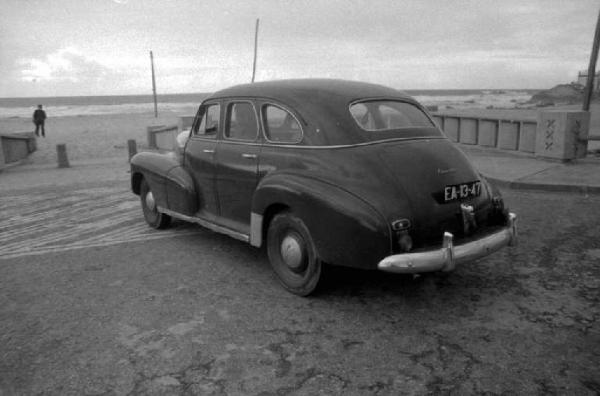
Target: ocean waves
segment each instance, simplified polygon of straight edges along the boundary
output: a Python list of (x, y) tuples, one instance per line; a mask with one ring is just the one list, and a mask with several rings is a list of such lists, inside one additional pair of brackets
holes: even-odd
[[(150, 113), (154, 111), (154, 104), (151, 97), (145, 96), (136, 97), (105, 97), (17, 98), (13, 99), (5, 98), (0, 98), (0, 118), (30, 118), (37, 104), (42, 104), (49, 117)], [(426, 106), (437, 106), (439, 110), (450, 109), (514, 108), (524, 106), (532, 106), (527, 103), (533, 94), (527, 90), (471, 90), (465, 91), (455, 90), (453, 91), (408, 91), (407, 93)], [(181, 115), (190, 115), (195, 113), (199, 105), (208, 94), (200, 94), (193, 96), (187, 94), (163, 96), (159, 96), (158, 111), (166, 111)]]

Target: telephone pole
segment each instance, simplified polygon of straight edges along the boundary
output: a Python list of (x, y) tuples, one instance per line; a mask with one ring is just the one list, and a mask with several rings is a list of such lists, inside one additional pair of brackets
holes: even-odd
[(253, 65), (252, 78), (251, 82), (253, 83), (255, 79), (256, 68), (257, 56), (257, 50), (258, 36), (259, 24), (259, 20), (257, 17), (256, 21), (255, 30), (254, 53), (254, 58)]
[(600, 11), (598, 17), (592, 49), (588, 70), (587, 80), (586, 85), (584, 97), (584, 101), (582, 111), (589, 111), (591, 99), (593, 94), (594, 88), (594, 83), (596, 64), (598, 56), (598, 52), (600, 43)]
[(154, 107), (155, 118), (158, 118), (157, 103), (156, 87), (155, 78), (154, 66), (153, 57), (153, 53), (151, 50), (150, 52), (151, 67), (152, 75), (152, 87), (153, 91)]

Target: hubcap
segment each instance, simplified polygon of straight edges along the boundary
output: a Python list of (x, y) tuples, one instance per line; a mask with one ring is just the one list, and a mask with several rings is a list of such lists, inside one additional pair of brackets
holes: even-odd
[(151, 211), (155, 211), (156, 207), (156, 205), (155, 200), (151, 191), (149, 191), (146, 195), (145, 199), (146, 205)]
[(304, 262), (304, 251), (302, 243), (297, 235), (286, 235), (281, 244), (281, 255), (284, 262), (292, 271), (298, 272), (303, 270)]

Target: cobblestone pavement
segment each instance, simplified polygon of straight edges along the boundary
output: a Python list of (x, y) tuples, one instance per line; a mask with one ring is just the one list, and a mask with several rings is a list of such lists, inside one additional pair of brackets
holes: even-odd
[(310, 298), (295, 297), (281, 289), (270, 269), (264, 251), (198, 227), (181, 224), (163, 233), (145, 228), (137, 198), (124, 189), (94, 188), (3, 196), (1, 209), (0, 300), (0, 395), (315, 395), (540, 394), (597, 395), (600, 391), (600, 228), (600, 196), (505, 191), (507, 202), (519, 216), (520, 244), (483, 260), (461, 266), (449, 276), (429, 275), (415, 278), (374, 272), (335, 270), (320, 293)]

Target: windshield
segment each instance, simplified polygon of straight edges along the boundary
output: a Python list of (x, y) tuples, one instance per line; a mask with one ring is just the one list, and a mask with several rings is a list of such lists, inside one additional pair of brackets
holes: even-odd
[(405, 102), (386, 100), (378, 100), (376, 101), (367, 101), (354, 103), (350, 107), (350, 112), (357, 123), (363, 130), (370, 131), (385, 131), (409, 128), (417, 128), (421, 127), (430, 128), (435, 126), (425, 113), (419, 108), (411, 103)]

